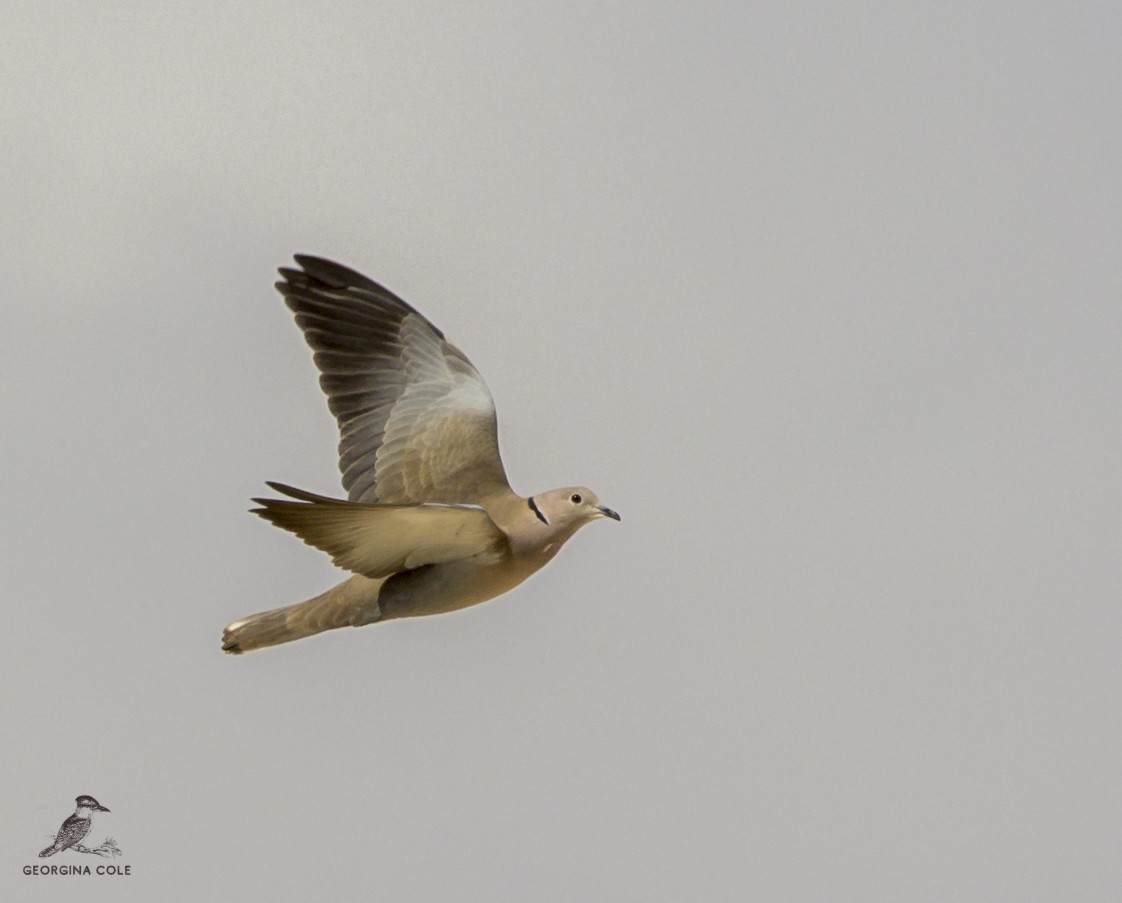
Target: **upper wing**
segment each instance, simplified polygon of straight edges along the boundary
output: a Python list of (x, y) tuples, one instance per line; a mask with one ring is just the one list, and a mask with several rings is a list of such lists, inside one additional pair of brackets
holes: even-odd
[(475, 502), (509, 486), (498, 450), (496, 413), (490, 392), (470, 361), (418, 312), (385, 288), (353, 270), (320, 258), (296, 255), (301, 270), (281, 268), (284, 281), (276, 283), (312, 350), (321, 375), (320, 384), (340, 427), (339, 451), (342, 480), (351, 501), (372, 503)]
[(506, 537), (483, 509), (472, 506), (431, 504), (405, 506), (397, 505), (370, 505), (332, 499), (271, 482), (271, 487), (297, 500), (253, 499), (262, 507), (251, 510), (272, 523), (296, 534), (308, 544), (327, 552), (338, 566), (371, 578), (378, 578), (423, 566), (483, 555), (500, 555), (506, 548)]

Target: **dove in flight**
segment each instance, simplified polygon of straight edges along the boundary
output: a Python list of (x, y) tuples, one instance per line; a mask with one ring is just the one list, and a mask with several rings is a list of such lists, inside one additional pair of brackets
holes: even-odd
[(599, 518), (621, 519), (584, 486), (555, 489), (524, 498), (510, 488), (499, 453), (495, 405), (487, 386), (467, 357), (421, 314), (380, 284), (342, 265), (317, 257), (296, 255), (297, 268), (281, 268), (277, 285), (314, 355), (323, 390), (340, 429), (339, 464), (348, 499), (333, 499), (271, 481), (267, 485), (284, 498), (260, 498), (253, 512), (330, 555), (336, 565), (353, 573), (348, 579), (308, 601), (248, 616), (225, 627), (221, 647), (234, 655), (288, 642), (336, 628), (451, 611), (484, 602), (512, 589), (550, 561), (580, 527)]

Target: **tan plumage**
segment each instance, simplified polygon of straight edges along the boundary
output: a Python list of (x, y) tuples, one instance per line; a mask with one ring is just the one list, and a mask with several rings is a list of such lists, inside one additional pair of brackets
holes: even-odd
[(483, 602), (512, 588), (549, 561), (581, 525), (599, 517), (620, 518), (584, 487), (569, 487), (522, 499), (510, 488), (499, 453), (495, 408), (489, 391), (471, 362), (416, 310), (369, 278), (331, 261), (297, 255), (298, 269), (283, 268), (278, 286), (313, 352), (323, 389), (340, 428), (340, 469), (349, 500), (332, 499), (276, 483), (268, 484), (287, 499), (258, 499), (254, 512), (331, 555), (333, 562), (356, 575), (312, 600), (247, 617), (226, 627), (222, 648), (237, 653), (289, 641), (340, 626), (357, 626), (379, 620), (444, 612)]
[(374, 579), (429, 565), (482, 556), (497, 557), (508, 550), (507, 538), (482, 508), (458, 505), (370, 505), (326, 498), (275, 483), (268, 483), (273, 489), (300, 500), (255, 499), (261, 506), (253, 511), (274, 524), (296, 534), (308, 544), (328, 553), (337, 566)]

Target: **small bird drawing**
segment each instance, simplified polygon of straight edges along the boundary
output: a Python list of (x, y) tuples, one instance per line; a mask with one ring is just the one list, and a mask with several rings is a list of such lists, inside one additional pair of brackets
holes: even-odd
[(581, 526), (600, 518), (621, 519), (586, 487), (566, 487), (523, 497), (511, 490), (499, 452), (495, 406), (489, 390), (470, 360), (421, 314), (380, 284), (342, 265), (316, 257), (296, 255), (297, 268), (282, 268), (277, 286), (312, 350), (323, 390), (340, 429), (339, 464), (348, 499), (333, 499), (271, 481), (267, 485), (286, 498), (260, 498), (253, 512), (330, 555), (336, 565), (353, 573), (347, 580), (308, 601), (248, 616), (225, 627), (222, 649), (236, 654), (293, 641), (335, 628), (452, 611), (486, 601), (512, 589), (549, 562)]
[(109, 812), (110, 810), (99, 804), (97, 800), (87, 795), (82, 795), (76, 798), (76, 812), (64, 820), (53, 843), (39, 853), (39, 857), (48, 857), (79, 844), (90, 831), (92, 823), (92, 815), (93, 811)]

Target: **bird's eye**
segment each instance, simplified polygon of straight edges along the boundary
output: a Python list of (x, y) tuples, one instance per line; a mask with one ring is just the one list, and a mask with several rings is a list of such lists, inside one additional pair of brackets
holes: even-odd
[(582, 502), (582, 498), (580, 494), (575, 493), (571, 496), (570, 501), (574, 504), (579, 504)]

